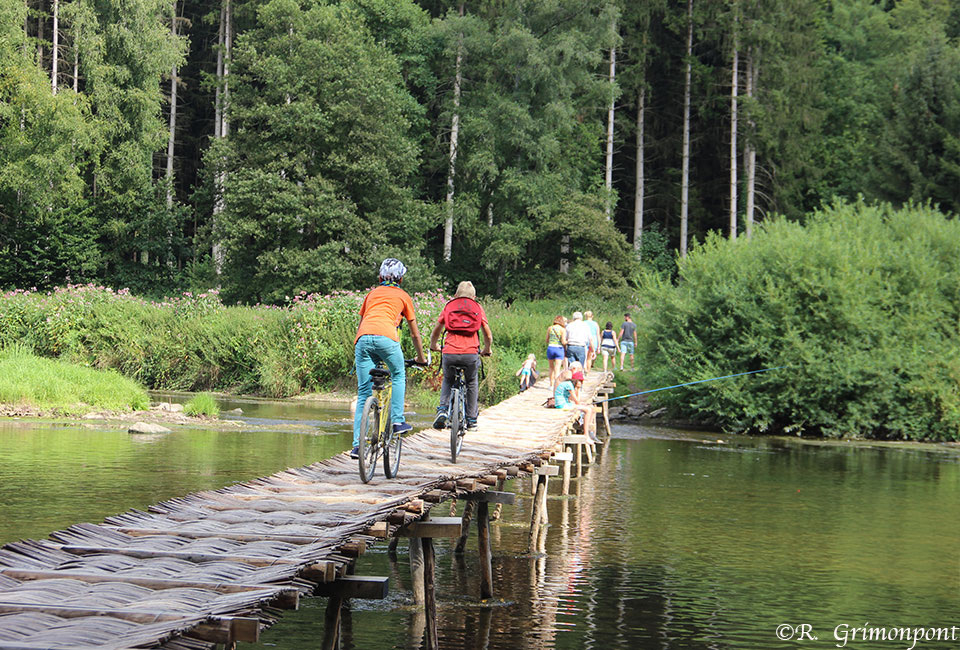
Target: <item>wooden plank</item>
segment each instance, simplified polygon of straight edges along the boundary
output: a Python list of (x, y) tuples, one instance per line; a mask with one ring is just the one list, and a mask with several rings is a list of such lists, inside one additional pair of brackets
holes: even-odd
[(588, 436), (584, 434), (578, 434), (576, 435), (567, 435), (562, 438), (562, 442), (565, 444), (588, 444), (590, 440)]
[(463, 500), (512, 505), (515, 503), (516, 496), (514, 492), (510, 492), (489, 490), (484, 492), (469, 493), (461, 496)]
[(188, 588), (202, 589), (222, 593), (239, 593), (253, 591), (261, 591), (274, 592), (276, 600), (272, 604), (287, 609), (297, 609), (300, 591), (293, 587), (279, 587), (272, 585), (254, 585), (153, 578), (143, 578), (112, 574), (80, 574), (63, 571), (45, 571), (4, 568), (0, 570), (0, 574), (23, 581), (54, 579), (67, 579), (94, 584), (98, 583), (117, 582), (135, 585), (157, 590)]
[(177, 528), (173, 526), (163, 530), (158, 529), (108, 526), (103, 526), (134, 537), (141, 537), (157, 535), (167, 535), (183, 537), (193, 539), (218, 538), (247, 542), (266, 541), (277, 541), (299, 545), (312, 544), (324, 539), (320, 537), (315, 537), (291, 535), (286, 535), (237, 533), (224, 531), (200, 531), (187, 528)]
[(189, 635), (219, 643), (231, 643), (239, 641), (254, 642), (259, 640), (260, 620), (254, 617), (214, 616), (203, 613), (127, 609), (66, 607), (54, 604), (38, 604), (4, 603), (0, 602), (0, 613), (5, 614), (24, 613), (31, 612), (48, 614), (62, 618), (77, 618), (99, 616), (104, 616), (141, 624), (182, 621), (187, 622), (193, 619), (206, 619), (189, 630)]
[(559, 475), (560, 469), (557, 465), (543, 465), (538, 467), (536, 473), (539, 476), (554, 476)]
[(338, 572), (338, 563), (334, 561), (321, 561), (313, 563), (302, 570), (301, 575), (305, 578), (314, 582), (325, 583), (333, 582), (337, 578)]
[(299, 564), (299, 561), (285, 558), (234, 555), (186, 552), (119, 547), (100, 547), (77, 545), (64, 545), (59, 547), (61, 551), (77, 555), (104, 554), (115, 554), (144, 559), (157, 558), (171, 558), (180, 559), (195, 563), (215, 561), (225, 561), (245, 563), (255, 566), (270, 566), (278, 564)]
[(565, 451), (566, 452), (559, 452), (554, 454), (552, 460), (559, 462), (571, 462), (573, 459), (573, 453)]
[[(187, 632), (186, 636), (197, 638), (205, 641), (229, 645), (238, 642), (255, 642), (259, 641), (260, 622), (258, 618), (240, 617), (231, 617), (227, 619), (221, 619), (221, 623), (201, 623)], [(226, 621), (226, 625), (221, 624)]]
[(389, 524), (385, 521), (381, 521), (375, 523), (366, 530), (364, 534), (378, 538), (387, 538), (389, 535)]
[(402, 537), (435, 538), (458, 538), (462, 533), (462, 519), (459, 517), (431, 517), (424, 520), (411, 522), (401, 529), (397, 534)]
[(362, 576), (348, 575), (332, 582), (318, 585), (314, 595), (323, 596), (345, 598), (372, 599), (379, 600), (387, 597), (389, 589), (389, 578), (377, 576)]

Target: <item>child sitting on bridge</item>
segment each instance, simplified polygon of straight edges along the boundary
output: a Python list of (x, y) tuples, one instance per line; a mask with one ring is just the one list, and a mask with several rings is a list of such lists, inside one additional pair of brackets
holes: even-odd
[(556, 390), (554, 394), (554, 404), (556, 408), (568, 410), (576, 410), (581, 413), (584, 433), (589, 436), (594, 442), (598, 441), (594, 430), (592, 424), (594, 420), (590, 415), (594, 408), (592, 405), (581, 404), (572, 380), (573, 373), (569, 369), (561, 372)]

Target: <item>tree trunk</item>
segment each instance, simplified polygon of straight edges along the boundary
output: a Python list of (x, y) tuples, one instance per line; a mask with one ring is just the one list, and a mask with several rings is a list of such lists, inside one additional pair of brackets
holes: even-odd
[(570, 237), (567, 233), (561, 236), (559, 272), (565, 274), (569, 273), (569, 264), (570, 242)]
[(58, 68), (59, 46), (59, 0), (53, 0), (52, 11), (53, 11), (52, 22), (52, 55), (51, 80), (52, 94), (56, 96), (58, 88)]
[[(169, 127), (166, 168), (167, 195), (166, 196), (168, 210), (173, 208), (174, 162), (177, 104), (178, 69), (175, 63), (171, 70)], [(172, 2), (171, 33), (175, 41), (177, 37), (177, 1)]]
[(692, 66), (693, 14), (693, 0), (687, 0), (687, 38), (685, 76), (682, 158), (680, 236), (680, 251), (681, 257), (685, 257), (687, 253), (688, 214), (689, 206), (689, 178), (690, 156), (690, 110)]
[(43, 70), (44, 64), (43, 60), (44, 58), (43, 42), (44, 36), (44, 9), (43, 0), (39, 0), (38, 3), (37, 26), (37, 63)]
[(612, 184), (613, 162), (614, 132), (615, 106), (614, 88), (615, 82), (616, 60), (616, 51), (615, 47), (611, 47), (609, 61), (609, 79), (611, 94), (610, 104), (608, 110), (606, 149), (605, 186), (607, 193), (605, 211), (606, 219), (612, 220)]
[(641, 255), (644, 208), (645, 178), (644, 167), (645, 88), (642, 82), (638, 93), (636, 135), (636, 169), (635, 176), (636, 180), (634, 221), (633, 244), (639, 260)]
[[(748, 240), (752, 237), (752, 230), (755, 214), (755, 189), (756, 167), (756, 150), (753, 141), (755, 134), (755, 124), (752, 116), (748, 118), (748, 137), (745, 145), (746, 187), (746, 201), (745, 234)], [(748, 98), (753, 98), (757, 77), (758, 68), (756, 58), (751, 50), (748, 54), (746, 76), (746, 93)]]
[[(218, 81), (215, 101), (217, 102), (216, 111), (215, 138), (220, 139), (227, 137), (229, 130), (229, 121), (226, 115), (229, 105), (229, 75), (232, 44), (232, 29), (231, 22), (232, 14), (230, 0), (224, 0), (221, 9), (220, 35), (218, 39), (221, 44), (218, 54)], [(213, 212), (213, 239), (212, 254), (215, 272), (218, 277), (222, 274), (224, 259), (224, 254), (220, 240), (220, 230), (219, 217), (224, 208), (223, 192), (227, 177), (225, 170), (221, 169), (217, 174), (215, 181), (215, 198)]]
[[(78, 93), (79, 89), (78, 79), (79, 77), (79, 46), (77, 42), (77, 35), (75, 28), (72, 36), (73, 46), (73, 89), (74, 93)], [(76, 98), (74, 98), (74, 103), (76, 103)]]
[[(736, 239), (737, 233), (737, 204), (738, 174), (737, 167), (738, 145), (737, 137), (738, 119), (738, 86), (739, 82), (738, 73), (739, 67), (738, 18), (735, 12), (734, 19), (734, 35), (731, 74), (731, 128), (730, 159), (730, 173), (729, 236), (731, 240)], [(736, 5), (733, 11), (737, 11)]]
[[(452, 254), (454, 203), (456, 162), (458, 150), (459, 122), (459, 113), (462, 75), (461, 70), (463, 46), (463, 36), (461, 32), (458, 39), (455, 67), (455, 73), (453, 93), (453, 112), (451, 128), (449, 155), (449, 167), (447, 181), (446, 208), (446, 217), (444, 225), (443, 256), (444, 261), (450, 261)], [(459, 8), (459, 16), (464, 16), (464, 5), (461, 1)]]

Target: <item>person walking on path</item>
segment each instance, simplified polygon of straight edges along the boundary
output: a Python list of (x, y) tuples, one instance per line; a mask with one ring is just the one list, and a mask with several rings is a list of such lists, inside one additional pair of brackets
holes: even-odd
[(603, 369), (605, 373), (608, 371), (608, 362), (611, 356), (613, 360), (612, 365), (615, 370), (617, 363), (617, 353), (620, 348), (617, 335), (613, 330), (613, 326), (612, 322), (608, 321), (600, 335), (601, 340), (600, 345), (600, 349), (603, 359)]
[(590, 334), (589, 327), (584, 323), (582, 313), (578, 311), (573, 313), (573, 320), (566, 325), (567, 345), (567, 359), (571, 362), (575, 360), (580, 362), (583, 367), (586, 363), (586, 357), (590, 339)]
[(547, 355), (550, 373), (551, 391), (552, 393), (556, 388), (564, 359), (567, 340), (563, 316), (557, 316), (547, 331), (546, 339), (547, 347)]
[[(478, 403), (480, 356), (491, 356), (492, 334), (484, 310), (476, 300), (476, 291), (471, 281), (464, 281), (459, 284), (453, 299), (449, 301), (441, 312), (431, 333), (430, 350), (441, 351), (439, 340), (442, 333), (446, 331), (442, 353), (443, 379), (440, 400), (433, 426), (439, 430), (446, 425), (450, 395), (456, 368), (463, 368), (466, 385), (466, 417), (467, 431), (475, 430), (479, 411)], [(479, 340), (479, 332), (483, 333), (484, 346), (481, 352)]]
[(589, 345), (586, 362), (583, 369), (588, 372), (592, 369), (592, 366), (599, 352), (600, 339), (599, 341), (600, 328), (597, 322), (593, 318), (593, 312), (588, 310), (584, 312), (584, 323), (589, 327), (590, 336)]
[(427, 363), (415, 317), (412, 299), (400, 286), (407, 269), (398, 259), (388, 258), (381, 263), (378, 275), (379, 284), (366, 295), (360, 309), (360, 321), (355, 340), (355, 368), (358, 385), (358, 399), (354, 417), (353, 447), (351, 451), (351, 458), (357, 458), (363, 406), (372, 393), (372, 383), (370, 372), (378, 362), (384, 363), (390, 371), (393, 385), (390, 414), (394, 432), (401, 434), (413, 428), (405, 422), (404, 411), (405, 389), (405, 369), (404, 358), (399, 339), (399, 327), (404, 317), (408, 321), (419, 364)]
[(625, 313), (624, 318), (625, 319), (621, 326), (619, 334), (620, 349), (621, 353), (620, 360), (620, 370), (624, 371), (624, 363), (626, 355), (630, 354), (631, 370), (635, 370), (636, 323), (632, 321), (630, 313)]

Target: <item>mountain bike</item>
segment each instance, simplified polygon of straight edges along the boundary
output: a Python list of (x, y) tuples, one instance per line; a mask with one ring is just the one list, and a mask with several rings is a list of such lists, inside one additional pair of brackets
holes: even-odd
[[(384, 473), (387, 479), (397, 477), (402, 447), (402, 438), (399, 433), (394, 432), (390, 414), (392, 391), (391, 372), (380, 362), (370, 371), (372, 383), (372, 393), (363, 406), (359, 442), (359, 471), (361, 480), (366, 483), (372, 479), (378, 458), (382, 455)], [(406, 367), (420, 367), (416, 360), (408, 359), (404, 361)]]

